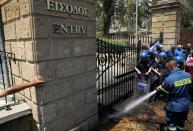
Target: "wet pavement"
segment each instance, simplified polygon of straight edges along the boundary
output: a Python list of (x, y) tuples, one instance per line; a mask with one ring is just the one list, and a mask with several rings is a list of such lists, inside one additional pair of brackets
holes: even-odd
[[(107, 116), (102, 118), (100, 124), (100, 131), (164, 131), (166, 130), (165, 121), (165, 111), (164, 113), (165, 102), (164, 100), (154, 101), (149, 102), (149, 100), (147, 100), (140, 105), (135, 108), (126, 114), (125, 114), (120, 117), (107, 117), (111, 115), (109, 114), (107, 114)], [(113, 107), (114, 112), (123, 110), (128, 103), (139, 98), (135, 90), (135, 95), (134, 95), (130, 98), (129, 98), (125, 101)], [(186, 127), (187, 131), (193, 131), (193, 109), (189, 114), (188, 119), (186, 123)]]

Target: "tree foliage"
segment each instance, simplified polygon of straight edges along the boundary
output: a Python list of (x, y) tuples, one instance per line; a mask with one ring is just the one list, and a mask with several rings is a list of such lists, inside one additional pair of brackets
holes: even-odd
[(96, 3), (96, 21), (97, 25), (96, 23), (97, 29), (99, 31), (101, 31), (102, 30), (104, 25), (102, 24), (104, 23), (102, 17), (103, 19), (104, 12), (103, 11), (102, 0), (97, 0)]
[(122, 0), (117, 0), (115, 3), (114, 9), (115, 7), (114, 15), (112, 19), (112, 25), (114, 25), (114, 26), (113, 28), (121, 30), (119, 29), (123, 26), (127, 26), (127, 6), (126, 1)]
[[(98, 31), (102, 31), (104, 35), (108, 35), (110, 28), (112, 28), (116, 30), (118, 29), (119, 31), (122, 27), (126, 27), (131, 34), (133, 34), (135, 31), (135, 20), (136, 4), (136, 0), (98, 0), (96, 1), (97, 19), (97, 29)], [(151, 5), (156, 4), (156, 2), (159, 0), (138, 0), (139, 2), (139, 6), (138, 4), (139, 9), (138, 22), (138, 26), (141, 27), (144, 25), (144, 21), (148, 22), (148, 19), (150, 14), (149, 9)]]
[[(128, 33), (133, 34), (135, 33), (135, 24), (136, 0), (96, 0), (96, 10), (97, 30), (102, 32), (104, 35), (108, 35), (110, 29), (120, 30), (122, 27), (127, 28), (128, 32)], [(149, 10), (152, 5), (156, 5), (159, 0), (137, 0), (139, 1), (138, 8), (138, 27), (147, 29), (150, 28), (151, 24), (151, 14)], [(184, 6), (186, 9), (185, 15), (182, 15), (182, 27), (193, 27), (193, 0), (179, 0)]]
[(179, 0), (182, 4), (184, 7), (184, 12), (182, 16), (181, 25), (182, 28), (193, 28), (193, 0)]

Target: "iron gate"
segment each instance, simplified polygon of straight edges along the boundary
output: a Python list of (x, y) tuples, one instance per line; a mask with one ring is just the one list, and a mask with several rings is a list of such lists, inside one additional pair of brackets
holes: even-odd
[(105, 38), (98, 38), (96, 39), (97, 47), (97, 52), (96, 56), (97, 62), (97, 79), (96, 83), (98, 92), (97, 98), (98, 100), (99, 114), (103, 114), (104, 110), (110, 107), (114, 104), (125, 98), (127, 98), (132, 95), (134, 90), (133, 89), (135, 82), (135, 72), (134, 70), (135, 64), (138, 58), (140, 48), (139, 48), (141, 44), (138, 41), (138, 45), (134, 44), (134, 36), (132, 40), (128, 43), (121, 41), (113, 39)]

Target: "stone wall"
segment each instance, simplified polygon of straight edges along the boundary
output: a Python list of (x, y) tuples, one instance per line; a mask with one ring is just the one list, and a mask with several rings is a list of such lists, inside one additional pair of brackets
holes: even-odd
[(178, 2), (172, 1), (163, 1), (159, 3), (156, 6), (152, 7), (152, 37), (153, 41), (158, 38), (159, 38), (160, 32), (163, 32), (164, 41), (163, 42), (165, 48), (167, 48), (171, 46), (171, 45), (175, 45), (180, 38), (180, 30), (181, 12), (181, 6)]
[[(30, 81), (31, 78), (36, 75), (40, 75), (44, 77), (47, 83), (37, 88), (32, 87), (21, 92), (16, 96), (19, 98), (25, 98), (32, 109), (34, 119), (39, 130), (46, 131), (60, 131), (73, 129), (92, 130), (96, 127), (98, 119), (97, 110), (97, 98), (95, 82), (96, 72), (96, 64), (95, 59), (96, 51), (95, 34), (96, 36), (95, 17), (95, 0), (65, 0), (67, 1), (59, 0), (5, 0), (0, 2), (5, 34), (5, 44), (6, 50), (16, 54), (17, 62), (13, 65), (14, 83), (24, 83)], [(82, 11), (83, 7), (85, 10), (85, 14), (77, 14), (77, 8)], [(68, 5), (68, 12), (64, 11), (64, 5)], [(72, 7), (75, 9), (74, 13), (70, 12)]]
[[(11, 65), (12, 63), (13, 80), (15, 84), (19, 84), (29, 82), (33, 76), (34, 77), (37, 73), (37, 63), (31, 60), (35, 57), (34, 36), (33, 35), (33, 28), (32, 19), (33, 19), (31, 11), (31, 5), (30, 1), (26, 0), (3, 0), (5, 1), (0, 1), (1, 8), (2, 20), (4, 25), (5, 45), (5, 49), (7, 52), (11, 52), (15, 54), (16, 56), (16, 63), (12, 62)], [(22, 99), (25, 98), (30, 106), (32, 108), (34, 121), (38, 122), (39, 121), (38, 108), (38, 104), (36, 96), (36, 92), (35, 87), (30, 87), (32, 88), (26, 89), (17, 94), (16, 95), (18, 99)]]

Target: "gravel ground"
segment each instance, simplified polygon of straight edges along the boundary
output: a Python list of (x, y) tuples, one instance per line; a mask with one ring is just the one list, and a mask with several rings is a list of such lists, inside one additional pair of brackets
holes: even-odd
[[(164, 114), (165, 116), (164, 109), (165, 103), (163, 102), (159, 102), (156, 104), (153, 102), (143, 107), (138, 107), (132, 114), (126, 115), (118, 119), (102, 120), (102, 122), (100, 124), (100, 131), (159, 131), (162, 129), (163, 131), (166, 130), (164, 124)], [(186, 123), (186, 127), (187, 131), (193, 131), (193, 113), (192, 111), (189, 113), (188, 120)]]

